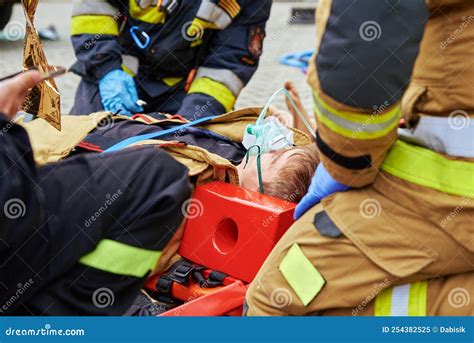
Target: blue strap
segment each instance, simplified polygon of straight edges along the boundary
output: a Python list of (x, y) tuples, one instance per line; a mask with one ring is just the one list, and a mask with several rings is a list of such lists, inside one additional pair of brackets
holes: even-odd
[(165, 130), (158, 132), (140, 135), (128, 138), (120, 142), (105, 150), (103, 153), (107, 153), (117, 151), (127, 147), (133, 144), (146, 140), (153, 139), (172, 133), (182, 130), (188, 127), (194, 126), (211, 120), (219, 116), (209, 116), (178, 126)]

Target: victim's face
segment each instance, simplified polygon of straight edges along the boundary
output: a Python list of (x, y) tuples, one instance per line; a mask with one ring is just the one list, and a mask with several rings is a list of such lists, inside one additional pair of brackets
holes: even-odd
[[(276, 178), (281, 169), (285, 166), (289, 158), (294, 155), (299, 153), (299, 148), (290, 148), (289, 149), (274, 151), (276, 152), (266, 153), (261, 155), (261, 169), (263, 182), (268, 182)], [(239, 177), (241, 187), (253, 191), (259, 191), (259, 186), (258, 177), (257, 160), (257, 156), (250, 156), (247, 165), (245, 165), (245, 159), (241, 164), (237, 166)]]

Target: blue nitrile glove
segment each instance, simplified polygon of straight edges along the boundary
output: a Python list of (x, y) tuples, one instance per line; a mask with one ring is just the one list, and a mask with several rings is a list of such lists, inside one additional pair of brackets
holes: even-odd
[(131, 76), (122, 70), (117, 69), (108, 73), (99, 80), (99, 87), (101, 100), (105, 110), (114, 113), (118, 112), (123, 115), (132, 115), (132, 113), (138, 113), (143, 112), (144, 109), (135, 103), (139, 100), (137, 90), (134, 80)]
[(317, 167), (315, 175), (314, 175), (307, 193), (302, 199), (297, 206), (295, 210), (294, 217), (296, 221), (299, 218), (307, 211), (312, 207), (318, 203), (324, 198), (334, 193), (348, 190), (350, 187), (340, 183), (333, 178), (321, 162)]

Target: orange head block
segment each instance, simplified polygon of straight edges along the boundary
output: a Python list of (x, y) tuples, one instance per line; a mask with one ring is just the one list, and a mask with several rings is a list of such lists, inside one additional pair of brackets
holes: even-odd
[(251, 282), (268, 255), (281, 237), (293, 223), (293, 215), (296, 204), (259, 193), (246, 190), (237, 186), (221, 182), (212, 182), (196, 188), (193, 199), (189, 202), (187, 213), (188, 220), (184, 232), (179, 252), (184, 257), (200, 265), (223, 272), (233, 277), (247, 282)]

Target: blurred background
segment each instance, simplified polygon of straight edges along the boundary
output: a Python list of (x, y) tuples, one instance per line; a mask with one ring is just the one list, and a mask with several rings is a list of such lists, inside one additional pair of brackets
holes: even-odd
[[(241, 94), (237, 102), (236, 108), (255, 106), (263, 106), (268, 98), (288, 80), (296, 84), (300, 92), (306, 108), (311, 110), (312, 102), (310, 89), (306, 85), (305, 75), (300, 69), (281, 64), (280, 59), (284, 54), (307, 51), (314, 48), (316, 34), (311, 10), (316, 6), (317, 0), (303, 1), (278, 1), (274, 1), (270, 19), (267, 25), (267, 33), (259, 69), (251, 81)], [(40, 0), (35, 20), (35, 25), (41, 36), (46, 54), (50, 64), (68, 67), (74, 63), (75, 58), (69, 37), (70, 16), (72, 11), (73, 1)], [(23, 40), (25, 21), (21, 4), (14, 4), (10, 15), (11, 0), (0, 0), (0, 27), (6, 25), (0, 35), (0, 77), (17, 72), (21, 69), (23, 50)], [(62, 96), (62, 113), (67, 114), (72, 106), (76, 87), (80, 78), (70, 73), (56, 80)], [(284, 107), (284, 100), (281, 96), (274, 104)]]

